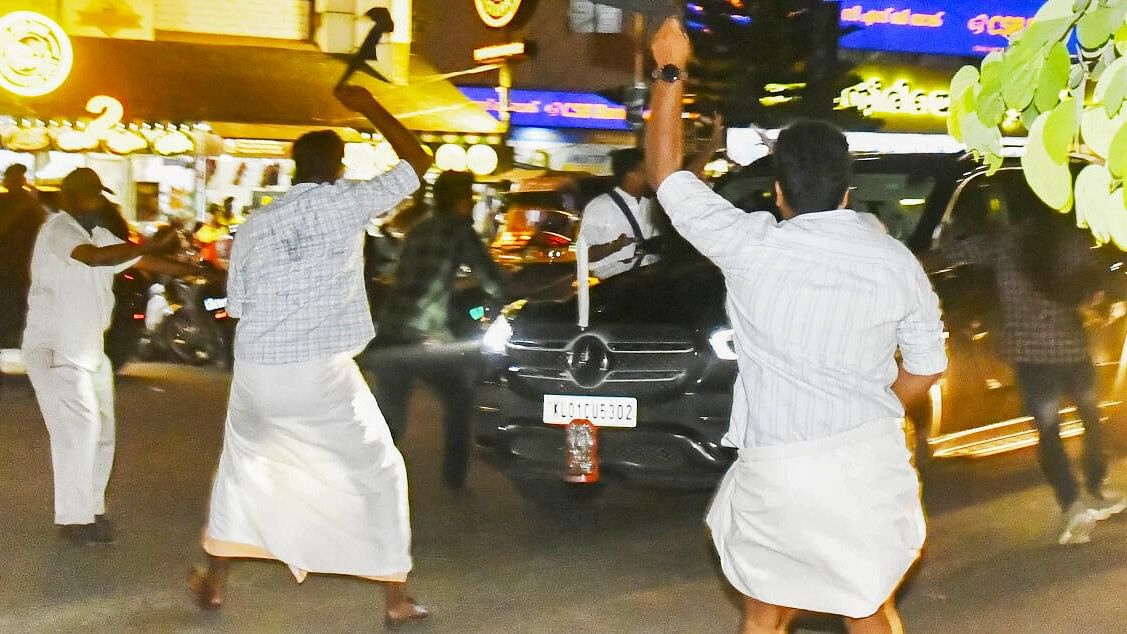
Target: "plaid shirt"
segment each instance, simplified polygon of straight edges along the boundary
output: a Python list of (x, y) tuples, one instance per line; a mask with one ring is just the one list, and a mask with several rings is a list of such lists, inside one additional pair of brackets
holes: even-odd
[(452, 294), (455, 289), (455, 278), (461, 266), (468, 266), (473, 272), (483, 291), (493, 297), (500, 297), (502, 290), (501, 276), (469, 221), (451, 214), (434, 214), (412, 229), (405, 240), (396, 269), (394, 286), (380, 310), (378, 319), (380, 339), (392, 341), (450, 340), (454, 338), (449, 323)]
[[(1070, 363), (1090, 360), (1089, 344), (1078, 307), (1055, 301), (1045, 296), (1024, 273), (1016, 256), (1018, 247), (1012, 231), (1000, 235), (979, 236), (954, 242), (939, 249), (943, 259), (952, 264), (962, 263), (989, 268), (994, 274), (1000, 299), (1000, 310), (1002, 318), (1002, 352), (1011, 362), (1030, 363)], [(1061, 262), (1062, 266), (1083, 262), (1087, 253), (1083, 245), (1071, 245), (1065, 253), (1070, 262)]]
[(390, 171), (367, 182), (305, 183), (295, 185), (280, 201), (255, 212), (237, 231), (230, 262), (227, 311), (239, 320), (235, 342), (235, 358), (266, 365), (297, 363), (326, 357), (342, 352), (358, 352), (375, 336), (363, 276), (363, 232), (370, 219), (387, 212), (419, 187), (419, 180), (409, 163), (401, 162)]

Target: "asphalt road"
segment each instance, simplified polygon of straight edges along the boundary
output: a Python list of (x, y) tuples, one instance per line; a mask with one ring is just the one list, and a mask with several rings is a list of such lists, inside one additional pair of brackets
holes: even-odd
[[(117, 545), (79, 548), (60, 541), (52, 527), (48, 440), (26, 378), (9, 376), (0, 388), (0, 632), (356, 632), (382, 629), (382, 595), (375, 585), (346, 577), (313, 576), (299, 586), (278, 562), (245, 562), (234, 566), (226, 606), (218, 613), (202, 613), (189, 602), (184, 583), (189, 565), (203, 560), (197, 541), (205, 516), (209, 483), (220, 449), (228, 375), (214, 370), (155, 364), (134, 366), (118, 383), (118, 457), (111, 487), (111, 510), (121, 532)], [(403, 631), (509, 633), (734, 632), (738, 619), (737, 605), (718, 570), (702, 521), (708, 494), (614, 490), (580, 511), (534, 509), (524, 503), (503, 478), (479, 461), (472, 464), (467, 491), (455, 494), (440, 487), (438, 415), (433, 398), (420, 390), (412, 403), (410, 431), (403, 447), (410, 474), (415, 563), (411, 592), (432, 609), (433, 619)], [(928, 550), (899, 601), (909, 632), (1127, 632), (1127, 608), (1120, 591), (1127, 586), (1127, 514), (1100, 524), (1090, 545), (1062, 548), (1051, 541), (1057, 517), (1052, 496), (1037, 472), (1032, 451), (980, 460), (938, 463), (925, 474), (925, 498), (930, 516)], [(1127, 489), (1126, 434), (1118, 425), (1114, 431), (1112, 483)], [(807, 618), (798, 628), (806, 633), (842, 631), (832, 619)]]

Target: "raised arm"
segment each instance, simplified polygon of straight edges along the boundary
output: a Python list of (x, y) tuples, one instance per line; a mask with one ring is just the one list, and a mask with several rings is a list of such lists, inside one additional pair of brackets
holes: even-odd
[(424, 150), (414, 134), (377, 102), (368, 90), (360, 86), (344, 84), (336, 87), (334, 94), (343, 105), (365, 116), (385, 138), (399, 157), (411, 165), (420, 180), (434, 161)]
[[(672, 174), (680, 169), (683, 153), (683, 143), (681, 121), (683, 106), (684, 80), (671, 82), (663, 81), (654, 82), (651, 93), (650, 116), (645, 132), (645, 153), (648, 177), (655, 191)], [(669, 65), (685, 70), (691, 53), (690, 41), (677, 18), (668, 18), (655, 35), (651, 46), (654, 59), (659, 68)]]

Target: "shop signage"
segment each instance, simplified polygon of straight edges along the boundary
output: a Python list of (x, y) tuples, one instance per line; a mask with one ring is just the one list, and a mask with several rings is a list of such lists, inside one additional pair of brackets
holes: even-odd
[(950, 98), (947, 90), (928, 90), (917, 88), (904, 79), (898, 79), (886, 87), (882, 79), (874, 77), (844, 89), (835, 101), (836, 109), (856, 109), (865, 116), (900, 115), (923, 117), (945, 117), (950, 105)]
[(28, 11), (17, 11), (0, 17), (0, 87), (21, 96), (33, 97), (47, 94), (58, 88), (68, 76), (73, 62), (73, 53), (69, 39), (57, 23), (43, 15)]
[(12, 126), (0, 131), (0, 138), (7, 149), (28, 152), (45, 150), (51, 148), (67, 152), (106, 151), (122, 155), (149, 150), (162, 155), (172, 155), (192, 152), (196, 148), (187, 127), (169, 124), (143, 125), (122, 123), (124, 108), (120, 101), (110, 96), (98, 95), (88, 100), (84, 109), (95, 117), (89, 121), (53, 121), (48, 124), (38, 121), (28, 125)]
[(483, 47), (477, 48), (473, 50), (473, 56), (474, 62), (479, 64), (525, 56), (528, 48), (526, 42), (522, 41), (514, 42)]
[(843, 27), (860, 27), (857, 31), (844, 36), (839, 43), (843, 48), (946, 55), (979, 56), (1006, 46), (1010, 37), (1024, 29), (1045, 0), (982, 0), (958, 2), (934, 0), (847, 0), (842, 3), (841, 22)]
[(474, 4), (480, 18), (488, 27), (499, 28), (508, 25), (515, 17), (521, 4), (521, 0), (474, 0)]
[[(628, 130), (626, 106), (611, 101), (595, 93), (545, 91), (510, 89), (510, 108), (512, 126), (555, 128), (574, 128)], [(500, 100), (497, 89), (489, 87), (460, 87), (461, 92), (477, 104), (495, 115), (499, 112)]]

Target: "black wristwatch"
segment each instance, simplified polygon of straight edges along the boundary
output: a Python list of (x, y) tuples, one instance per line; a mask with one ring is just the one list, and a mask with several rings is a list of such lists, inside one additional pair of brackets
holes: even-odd
[(686, 79), (688, 75), (685, 70), (673, 64), (666, 64), (658, 68), (655, 68), (652, 74), (652, 79), (656, 81), (661, 81), (669, 83), (674, 83)]

